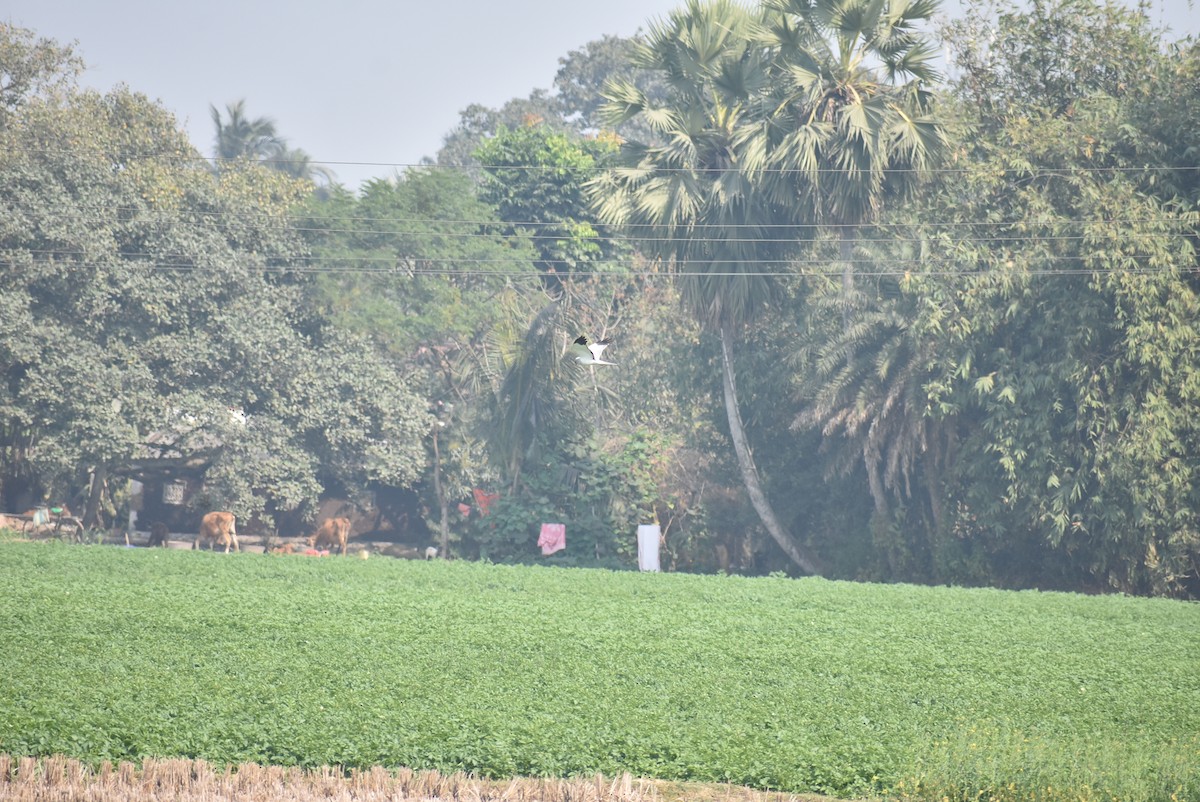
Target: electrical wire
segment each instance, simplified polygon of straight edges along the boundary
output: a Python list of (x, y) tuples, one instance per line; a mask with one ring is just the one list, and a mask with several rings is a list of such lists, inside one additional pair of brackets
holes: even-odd
[[(841, 261), (831, 268), (829, 260), (815, 260), (804, 264), (818, 267), (801, 271), (779, 270), (756, 270), (734, 271), (688, 270), (685, 264), (662, 270), (575, 270), (547, 274), (533, 269), (511, 270), (492, 270), (450, 267), (417, 266), (401, 268), (362, 267), (358, 266), (338, 267), (315, 265), (257, 265), (248, 272), (287, 274), (372, 275), (406, 278), (418, 276), (440, 276), (468, 278), (540, 279), (549, 276), (562, 279), (599, 278), (623, 280), (661, 278), (801, 278), (813, 276), (842, 276)], [(1200, 274), (1200, 265), (1180, 266), (1035, 268), (1012, 274), (1020, 277), (1100, 275), (1145, 275), (1171, 273)], [(854, 270), (855, 277), (977, 277), (993, 271), (977, 268), (954, 269), (925, 267), (901, 269), (883, 268)], [(126, 261), (121, 266), (141, 270), (204, 273), (208, 268), (189, 262)], [(485, 260), (443, 260), (447, 265), (477, 264)], [(96, 268), (111, 266), (91, 262), (73, 262), (70, 266)], [(891, 264), (923, 265), (920, 260), (890, 260)], [(8, 267), (29, 266), (18, 262), (0, 260), (0, 265)], [(1143, 255), (1125, 256), (1126, 261), (1144, 261), (1150, 257)], [(1054, 261), (1079, 261), (1087, 257), (1059, 257)], [(516, 259), (507, 264), (527, 264)]]
[[(684, 237), (597, 234), (579, 238), (569, 234), (528, 233), (525, 229), (546, 231), (561, 228), (568, 222), (538, 221), (517, 222), (486, 220), (397, 219), (359, 216), (342, 218), (290, 215), (289, 220), (352, 220), (360, 223), (373, 222), (404, 226), (441, 226), (506, 229), (502, 231), (445, 231), (410, 228), (354, 228), (291, 225), (278, 226), (275, 230), (301, 234), (340, 234), (370, 237), (399, 236), (403, 237), (495, 241), (553, 241), (572, 239), (594, 243), (624, 243), (632, 246), (676, 241)], [(931, 229), (992, 228), (1068, 228), (1090, 226), (1135, 226), (1176, 228), (1189, 224), (1182, 216), (1058, 220), (1049, 222), (1024, 219), (1003, 221), (889, 222), (874, 224), (869, 228), (907, 232), (915, 228)], [(139, 213), (133, 207), (116, 207), (117, 216), (55, 215), (55, 222), (110, 224), (164, 224), (176, 228), (203, 228), (205, 223), (162, 213), (161, 219), (154, 219), (152, 211), (137, 218), (120, 219), (120, 215)], [(981, 244), (1085, 241), (1093, 238), (1086, 234), (1045, 234), (1027, 233), (1012, 235), (1006, 233), (956, 237), (956, 242)], [(794, 245), (811, 245), (830, 241), (827, 236), (706, 237), (689, 233), (686, 239), (693, 243), (784, 243)], [(775, 231), (793, 229), (801, 233), (830, 229), (847, 228), (851, 225), (797, 223), (765, 226), (754, 224), (700, 224), (690, 227), (689, 231), (764, 229)], [(185, 214), (209, 220), (215, 226), (239, 223), (276, 222), (277, 217), (192, 210)], [(927, 242), (932, 236), (898, 235), (855, 237), (855, 242), (865, 244)], [(1125, 238), (1153, 238), (1169, 232), (1124, 230), (1119, 234)], [(590, 225), (599, 230), (614, 228), (592, 221), (572, 221)], [(618, 228), (659, 228), (651, 224), (630, 224)]]
[[(509, 221), (487, 220), (288, 214), (282, 227), (275, 216), (198, 209), (163, 211), (157, 220), (158, 210), (118, 205), (92, 215), (56, 215), (57, 223), (148, 225), (163, 224), (175, 228), (219, 229), (223, 226), (271, 221), (277, 231), (304, 234), (479, 240), (494, 242), (561, 240), (570, 236), (540, 233), (567, 225), (566, 221)], [(574, 270), (575, 261), (549, 259), (485, 259), (394, 255), (335, 257), (321, 255), (289, 257), (287, 266), (263, 269), (310, 273), (375, 273), (388, 275), (529, 276), (530, 271), (466, 270), (463, 265), (522, 265), (563, 266), (565, 274), (577, 277), (658, 277), (662, 272)], [(1049, 228), (1059, 231), (1088, 226), (1143, 226), (1176, 229), (1189, 224), (1183, 216), (1160, 215), (1046, 221), (1029, 219), (886, 222), (871, 225), (874, 230), (908, 232), (915, 228), (930, 230)], [(701, 223), (688, 227), (690, 243), (779, 243), (806, 245), (831, 242), (828, 237), (812, 236), (779, 237), (697, 236), (706, 231), (764, 230), (775, 233), (791, 230), (801, 234), (863, 227), (857, 224), (792, 223), (779, 225)], [(952, 245), (1070, 244), (1093, 240), (1089, 234), (1051, 233), (954, 235)], [(632, 246), (673, 242), (676, 238), (655, 235), (662, 227), (647, 223), (631, 223), (617, 227), (630, 235), (598, 235), (578, 238), (589, 243), (624, 243)], [(120, 252), (125, 264), (145, 269), (198, 270), (190, 260), (180, 263), (155, 261), (163, 256), (143, 251)], [(719, 277), (793, 275), (788, 270), (709, 272), (712, 265), (745, 264), (742, 260), (706, 260), (703, 275)], [(1200, 170), (1200, 165), (1181, 167), (1112, 167), (1066, 168), (1070, 173), (1093, 173)], [(855, 237), (856, 244), (898, 244), (927, 242), (932, 237), (896, 236)], [(830, 264), (830, 259), (753, 260), (754, 265), (783, 265), (793, 269)], [(1186, 231), (1151, 231), (1123, 230), (1119, 234), (1126, 241), (1191, 233)], [(1029, 270), (1028, 275), (1067, 275), (1099, 272), (1090, 268)], [(65, 249), (21, 250), (34, 255), (85, 256), (86, 251)], [(400, 167), (441, 167), (437, 165), (371, 162), (311, 162)], [(441, 226), (483, 229), (471, 231), (413, 230), (396, 226)], [(643, 263), (636, 260), (608, 260), (596, 263), (615, 268), (631, 268)], [(82, 149), (27, 149), (30, 154), (69, 155)], [(892, 259), (889, 264), (922, 266), (929, 262), (921, 259)], [(900, 275), (915, 272), (908, 269), (901, 271), (862, 271), (860, 275)], [(217, 162), (215, 157), (179, 155), (177, 160)], [(164, 158), (163, 154), (123, 153), (120, 158)], [(853, 258), (836, 264), (873, 265), (878, 260)], [(1058, 262), (1081, 261), (1087, 257), (1071, 254), (1052, 257)], [(558, 169), (541, 165), (502, 165), (506, 169)], [(958, 275), (961, 271), (930, 271), (927, 267), (918, 271), (922, 275)], [(934, 168), (931, 172), (962, 173), (970, 168)], [(380, 223), (388, 228), (343, 227), (347, 223), (354, 225)], [(1154, 258), (1148, 254), (1136, 254), (1125, 257), (1136, 261)], [(569, 221), (589, 224), (599, 230), (611, 228), (592, 221)], [(337, 227), (299, 224), (333, 222)], [(647, 230), (651, 236), (636, 236), (637, 230)], [(390, 267), (370, 267), (373, 262)], [(670, 275), (692, 275), (673, 271)]]
[[(333, 167), (338, 166), (373, 167), (410, 170), (415, 169), (474, 171), (479, 170), (562, 171), (560, 165), (462, 164), (442, 164), (427, 162), (391, 162), (303, 159), (268, 158), (251, 159), (252, 163), (266, 165), (302, 164)], [(71, 148), (17, 148), (28, 154), (63, 156), (79, 153), (101, 154), (116, 160), (155, 159), (184, 162), (202, 162), (210, 164), (234, 164), (245, 161), (247, 157), (232, 158), (213, 156), (122, 151), (110, 152), (99, 149)], [(1094, 173), (1128, 173), (1200, 171), (1200, 165), (1167, 166), (1163, 165), (1138, 166), (1035, 168), (1004, 168), (991, 173), (1016, 174), (1072, 175)], [(900, 174), (945, 175), (970, 173), (973, 167), (931, 167), (927, 168), (890, 168), (886, 172)], [(763, 168), (754, 172), (774, 174), (815, 174), (844, 172), (836, 168), (818, 168), (810, 170), (795, 168)], [(654, 166), (654, 173), (691, 172), (728, 172), (726, 168), (668, 167)], [(606, 165), (596, 165), (594, 171), (597, 175), (611, 168)]]
[[(690, 242), (815, 244), (829, 241), (828, 237), (807, 236), (785, 237), (772, 236), (754, 237), (595, 235), (578, 237), (568, 232), (553, 234), (516, 232), (448, 231), (408, 228), (334, 228), (311, 226), (283, 225), (274, 230), (302, 234), (339, 234), (375, 237), (392, 236), (495, 241), (557, 241), (568, 239), (597, 243), (625, 243), (630, 244), (667, 243), (685, 239)], [(566, 227), (568, 222), (513, 223), (494, 221), (397, 220), (386, 218), (361, 218), (404, 225), (455, 225), (489, 228), (546, 230)], [(1187, 220), (1165, 217), (1157, 219), (1148, 218), (1076, 220), (1058, 220), (1051, 223), (1040, 223), (1039, 227), (1055, 228), (1083, 226), (1186, 226)], [(958, 238), (960, 242), (1069, 242), (1092, 239), (1088, 234), (993, 234)], [(207, 227), (204, 223), (165, 216), (162, 220), (135, 219), (115, 220), (109, 217), (60, 215), (54, 221), (84, 224), (161, 224), (183, 228)], [(1032, 225), (1031, 220), (1018, 223), (886, 223), (869, 226), (876, 229), (957, 228), (968, 226), (1011, 228), (1022, 225)], [(917, 243), (929, 241), (930, 236), (897, 236), (855, 237), (855, 243)], [(825, 227), (808, 224), (758, 226), (746, 224), (726, 226), (716, 225), (697, 227), (707, 229), (781, 228), (818, 229)], [(1121, 233), (1122, 237), (1145, 238), (1161, 236), (1165, 232), (1128, 230)], [(213, 220), (213, 225), (230, 225), (230, 219), (240, 222), (256, 222), (252, 215), (240, 215), (230, 218)], [(603, 229), (612, 227), (588, 221), (573, 221)], [(312, 219), (305, 216), (296, 216), (295, 220)]]
[[(576, 260), (508, 257), (500, 258), (481, 258), (475, 257), (398, 255), (378, 256), (358, 255), (330, 256), (309, 254), (282, 257), (290, 264), (310, 262), (323, 263), (376, 263), (394, 265), (417, 263), (422, 265), (453, 264), (531, 264), (535, 261), (541, 265), (564, 266), (565, 272), (576, 273), (570, 267), (580, 263)], [(801, 266), (830, 264), (831, 260), (841, 264), (877, 264), (881, 259), (873, 258), (813, 258), (676, 260), (673, 264), (693, 264), (716, 265), (741, 264)], [(158, 254), (142, 251), (118, 251), (110, 255), (128, 264), (137, 264), (163, 258), (176, 258), (174, 254)], [(21, 253), (48, 256), (85, 257), (91, 252), (80, 249), (21, 249)], [(643, 263), (638, 259), (605, 259), (590, 261), (586, 263), (616, 266), (633, 266)], [(931, 259), (913, 258), (887, 258), (890, 263), (919, 265), (928, 263)], [(1089, 256), (1080, 254), (1053, 254), (1048, 257), (1057, 260), (1086, 260)], [(1155, 254), (1121, 254), (1122, 258), (1143, 260), (1157, 258)], [(190, 259), (185, 254), (177, 258)]]

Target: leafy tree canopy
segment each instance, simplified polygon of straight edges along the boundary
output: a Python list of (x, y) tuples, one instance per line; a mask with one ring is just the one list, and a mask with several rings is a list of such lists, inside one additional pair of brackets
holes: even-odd
[[(554, 79), (555, 99), (562, 117), (581, 132), (600, 132), (606, 128), (602, 112), (605, 101), (602, 90), (608, 82), (627, 81), (656, 101), (665, 100), (666, 88), (660, 73), (639, 67), (634, 57), (638, 46), (644, 42), (640, 31), (632, 37), (626, 38), (610, 35), (589, 42), (559, 59), (559, 69)], [(628, 120), (617, 126), (615, 131), (621, 138), (647, 142), (656, 140), (656, 134), (640, 120)]]
[(510, 129), (503, 127), (476, 150), (476, 157), (483, 166), (485, 178), (480, 187), (480, 198), (495, 207), (500, 218), (510, 223), (510, 233), (527, 233), (539, 255), (539, 268), (545, 273), (565, 273), (582, 270), (620, 270), (611, 261), (616, 255), (629, 252), (614, 241), (614, 231), (594, 225), (583, 186), (616, 154), (617, 146), (613, 139), (587, 139), (541, 125)]
[[(642, 39), (640, 33), (629, 39), (610, 35), (589, 42), (559, 59), (559, 69), (553, 80), (554, 92), (535, 88), (527, 98), (513, 98), (498, 108), (490, 108), (481, 104), (472, 104), (461, 112), (459, 124), (445, 137), (436, 158), (437, 164), (475, 167), (477, 162), (476, 150), (503, 128), (510, 130), (543, 126), (552, 131), (594, 135), (607, 128), (600, 111), (604, 103), (602, 90), (606, 82), (619, 79), (629, 81), (654, 98), (661, 98), (665, 90), (660, 77), (654, 71), (642, 69), (630, 58)], [(639, 120), (627, 120), (616, 126), (615, 133), (622, 137), (650, 141), (655, 138), (653, 131)]]
[[(970, 60), (950, 126), (959, 133), (956, 169), (944, 172), (910, 207), (894, 210), (861, 254), (878, 272), (840, 333), (835, 317), (822, 313), (831, 288), (821, 287), (804, 313), (813, 356), (798, 364), (804, 404), (796, 425), (820, 429), (833, 456), (829, 468), (864, 469), (876, 504), (894, 503), (887, 525), (874, 531), (878, 575), (1017, 585), (1110, 587), (1134, 592), (1195, 593), (1200, 575), (1197, 478), (1199, 436), (1190, 411), (1199, 401), (1200, 306), (1191, 277), (1196, 258), (1186, 236), (1187, 216), (1149, 191), (1139, 119), (1108, 74), (1087, 57), (1064, 63), (1042, 49), (1042, 34), (1052, 26), (1059, 40), (1114, 64), (1156, 65), (1159, 50), (1147, 27), (1123, 8), (1092, 6), (1080, 15), (1037, 4), (1030, 11), (1000, 16), (1006, 46), (986, 59)], [(979, 33), (966, 27), (954, 29), (952, 47), (973, 52)], [(1049, 60), (1038, 73), (1055, 79), (1031, 83), (1029, 58)], [(1155, 68), (1125, 78), (1145, 82), (1158, 72)]]
[(63, 46), (50, 39), (37, 37), (33, 31), (17, 27), (0, 20), (0, 128), (17, 107), (45, 91), (72, 86), (74, 77), (83, 69), (82, 60), (75, 55), (71, 46)]
[(437, 164), (445, 166), (472, 167), (477, 165), (474, 154), (478, 147), (488, 138), (495, 135), (501, 127), (518, 128), (533, 125), (546, 125), (556, 129), (564, 129), (568, 127), (562, 119), (554, 99), (545, 89), (536, 89), (526, 98), (513, 98), (496, 110), (479, 104), (472, 104), (460, 113), (460, 122), (443, 140), (443, 144), (437, 155)]
[(304, 184), (251, 165), (214, 176), (166, 111), (141, 95), (120, 89), (106, 95), (80, 91), (22, 103), (0, 133), (0, 398), (6, 482), (25, 465), (45, 492), (63, 499), (91, 485), (90, 513), (96, 511), (105, 476), (191, 476), (206, 480), (201, 500), (246, 515), (312, 503), (327, 482), (358, 489), (370, 482), (410, 484), (423, 469), (426, 405), (406, 389), (405, 383), (370, 359), (367, 346), (305, 311), (297, 274), (287, 272), (303, 255), (302, 245), (288, 224), (287, 210), (304, 194)]
[(534, 252), (528, 242), (507, 236), (493, 208), (476, 197), (474, 182), (460, 171), (421, 167), (393, 180), (379, 179), (366, 183), (357, 197), (343, 190), (326, 201), (310, 201), (303, 218), (306, 237), (323, 267), (316, 277), (314, 300), (342, 326), (371, 338), (395, 360), (411, 362), (422, 348), (466, 345), (479, 338), (495, 318), (497, 294), (509, 283), (521, 283), (522, 272), (534, 279)]

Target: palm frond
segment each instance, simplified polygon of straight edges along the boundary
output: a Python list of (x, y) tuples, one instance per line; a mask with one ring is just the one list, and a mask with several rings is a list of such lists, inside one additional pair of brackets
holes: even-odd
[(598, 113), (601, 120), (605, 125), (615, 128), (634, 118), (645, 110), (647, 102), (645, 95), (637, 86), (627, 81), (609, 80), (604, 85), (601, 94), (605, 101), (601, 106)]

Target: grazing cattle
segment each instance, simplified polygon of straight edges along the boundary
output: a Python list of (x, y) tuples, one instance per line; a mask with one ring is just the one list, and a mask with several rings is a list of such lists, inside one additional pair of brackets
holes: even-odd
[(425, 560), (432, 560), (437, 558), (439, 551), (437, 547), (433, 546), (430, 546), (425, 549)]
[(205, 542), (210, 542), (210, 549), (215, 550), (216, 545), (221, 544), (225, 546), (225, 553), (229, 552), (231, 544), (234, 551), (240, 551), (235, 525), (235, 517), (233, 513), (221, 511), (207, 513), (202, 520), (198, 537), (193, 544), (193, 549), (202, 548)]
[(148, 544), (149, 547), (161, 546), (166, 547), (169, 533), (168, 528), (165, 523), (160, 521), (152, 524)]
[(347, 551), (347, 541), (349, 537), (351, 526), (351, 520), (345, 516), (326, 519), (315, 533), (308, 538), (309, 546), (316, 549), (326, 546), (332, 549), (337, 546), (344, 557)]

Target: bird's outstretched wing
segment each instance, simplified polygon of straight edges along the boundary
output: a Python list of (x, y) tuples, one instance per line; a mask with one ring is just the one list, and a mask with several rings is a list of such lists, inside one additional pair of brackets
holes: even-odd
[(603, 352), (612, 341), (605, 339), (590, 344), (585, 335), (581, 335), (575, 339), (571, 348), (571, 352), (575, 361), (581, 364), (615, 365), (616, 363), (605, 361), (602, 357)]
[(568, 349), (572, 359), (577, 361), (590, 358), (591, 354), (586, 336), (581, 335), (573, 341), (572, 346)]

